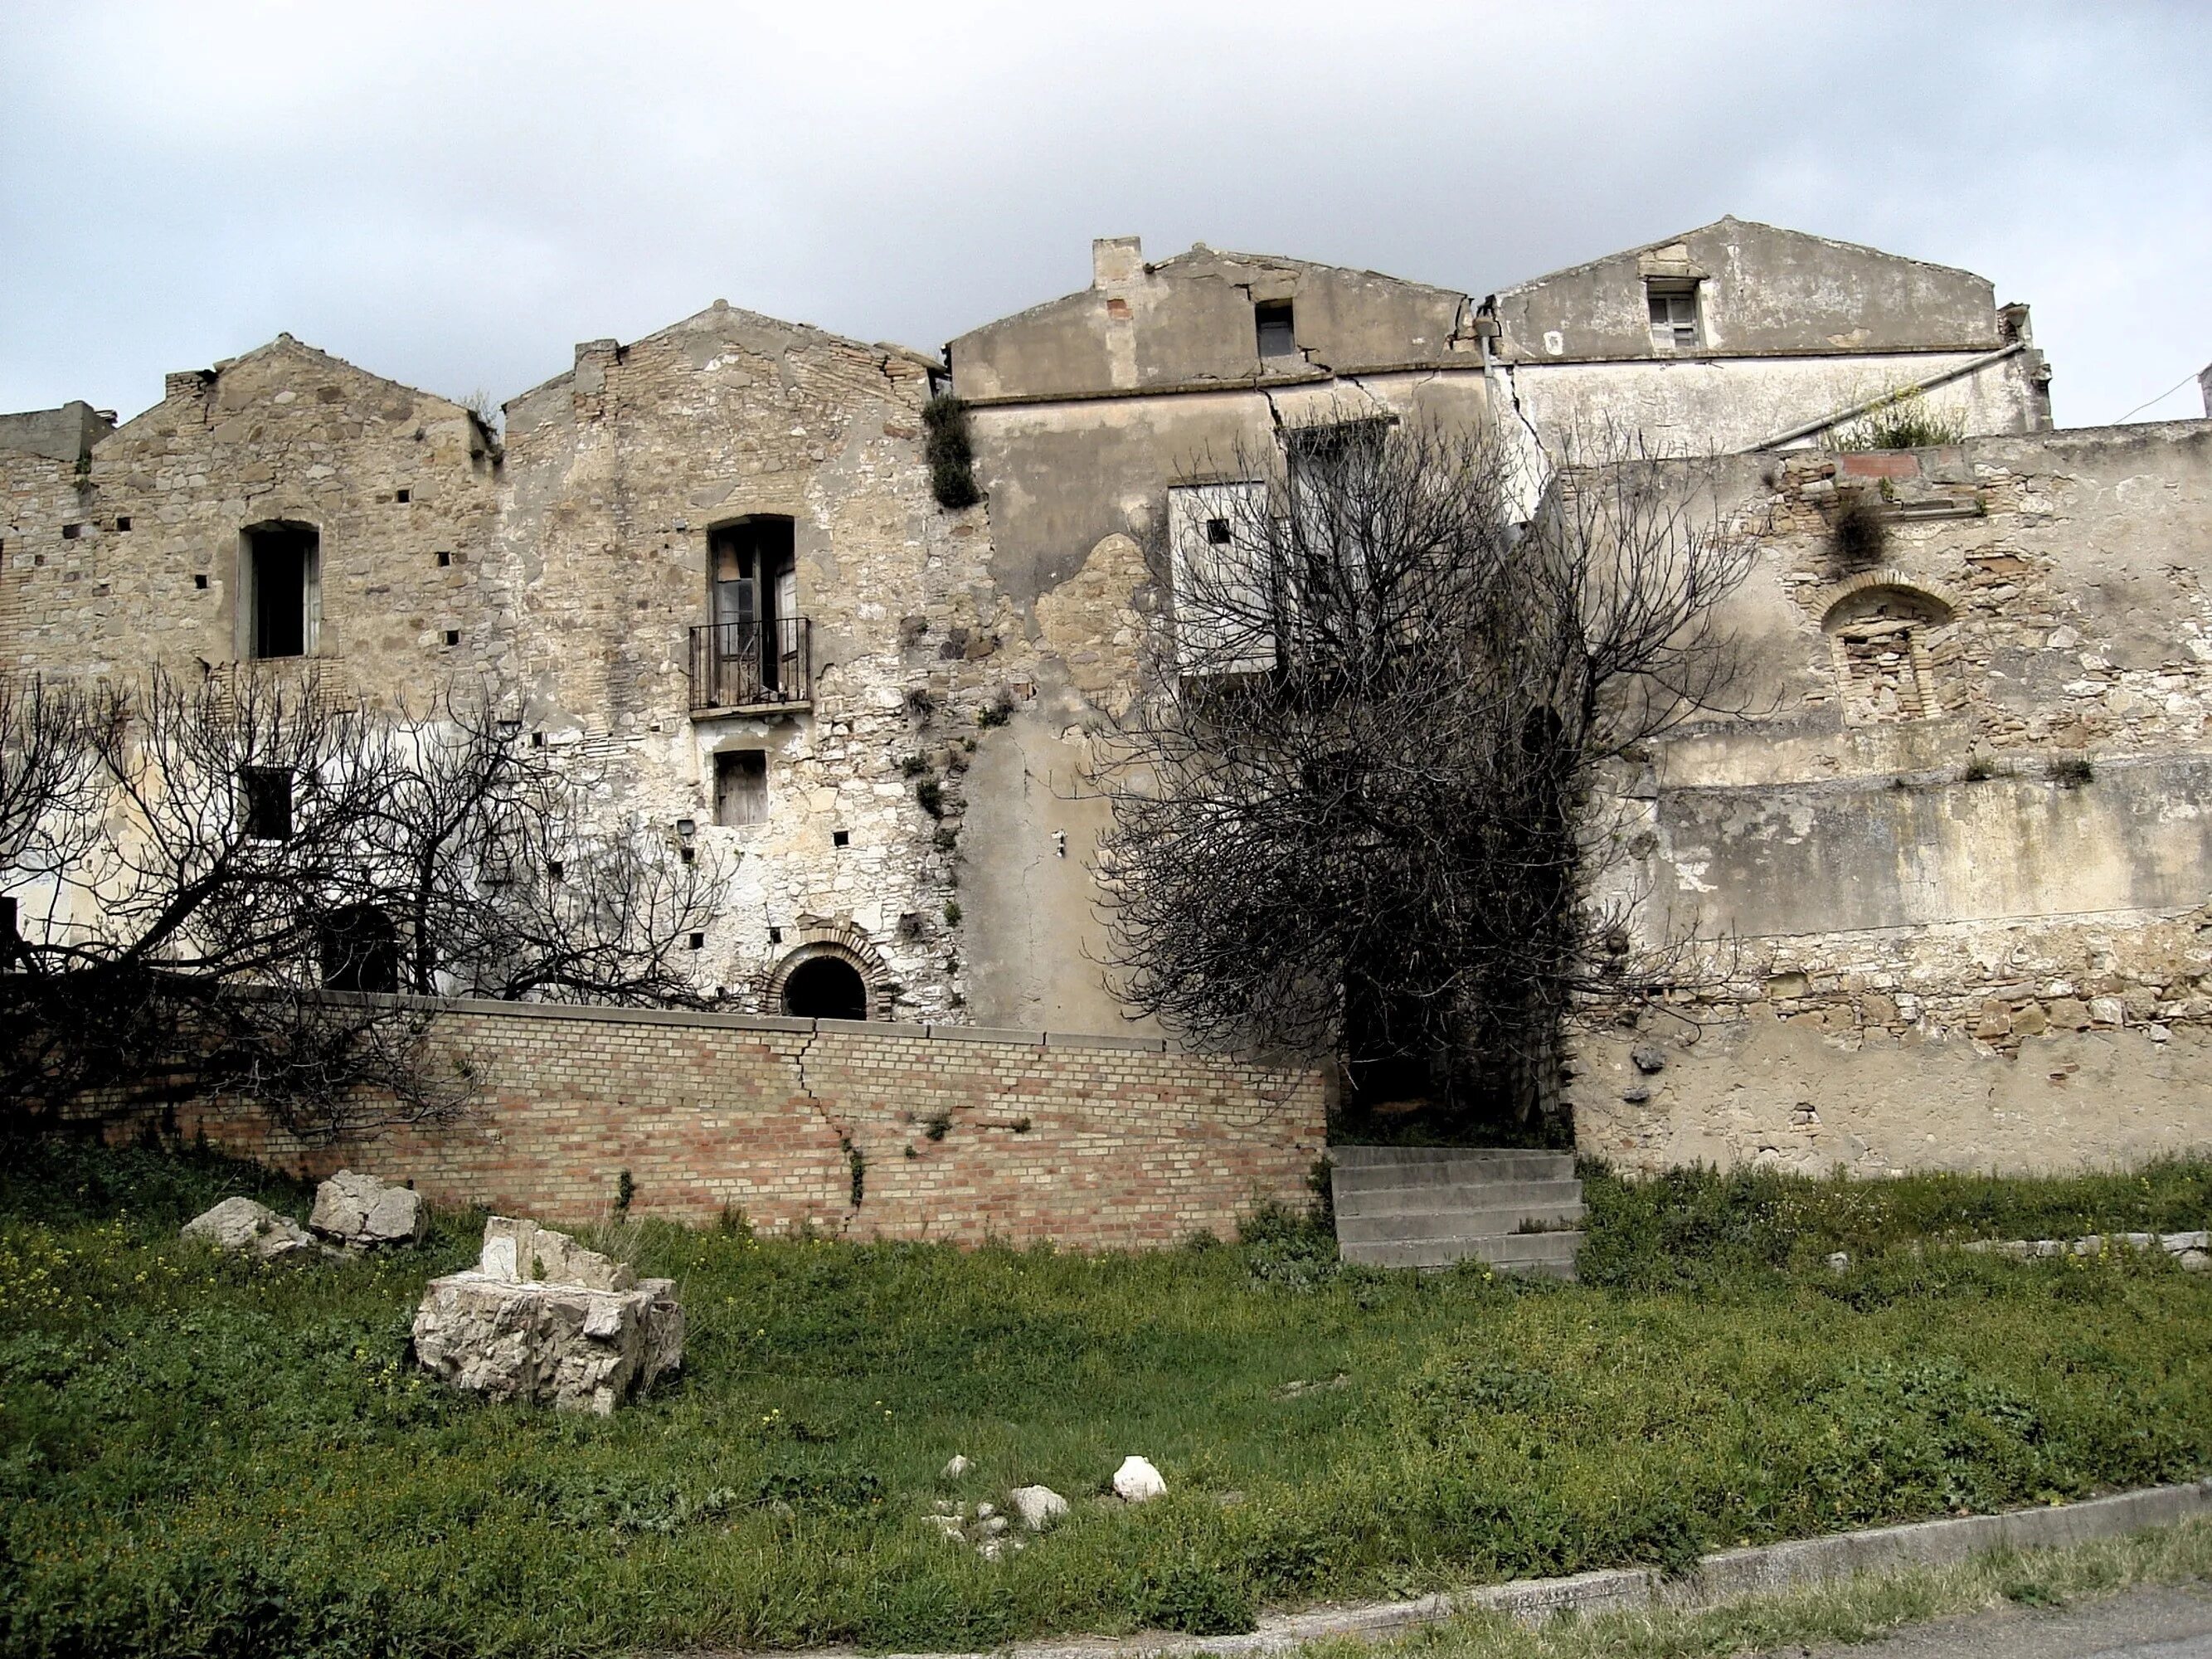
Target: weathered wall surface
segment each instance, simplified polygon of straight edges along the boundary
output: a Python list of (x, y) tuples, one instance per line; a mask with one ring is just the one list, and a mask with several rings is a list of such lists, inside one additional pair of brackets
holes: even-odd
[(450, 1129), (388, 1132), (373, 1142), (307, 1151), (275, 1133), (251, 1108), (202, 1103), (178, 1109), (177, 1131), (288, 1169), (319, 1176), (343, 1165), (413, 1182), (434, 1202), (579, 1222), (605, 1216), (626, 1170), (635, 1184), (631, 1213), (706, 1224), (732, 1206), (758, 1228), (781, 1232), (808, 1226), (848, 1237), (1126, 1249), (1171, 1245), (1201, 1231), (1231, 1237), (1238, 1218), (1261, 1200), (1303, 1201), (1324, 1139), (1321, 1078), (1167, 1051), (1161, 1042), (991, 1030), (457, 1003), (440, 1015), (434, 1035), (480, 1067), (489, 1097), (479, 1118)]
[[(1759, 567), (1735, 610), (1756, 672), (1747, 690), (1759, 719), (1685, 734), (1661, 749), (1634, 789), (1650, 939), (1698, 931), (1707, 985), (1678, 995), (1638, 1034), (1593, 1034), (1571, 1092), (1591, 1148), (1650, 1166), (1691, 1158), (1962, 1167), (2125, 1159), (2212, 1140), (2204, 1064), (2212, 1014), (2212, 756), (2205, 724), (2212, 708), (2212, 423), (2178, 423), (1972, 441), (1955, 451), (1746, 459), (1735, 473), (1736, 505), (1766, 526)], [(1847, 556), (1833, 528), (1851, 496), (1887, 536), (1875, 556)], [(1632, 1064), (1638, 1046), (1669, 1061), (1649, 1076)]]
[[(1993, 349), (1999, 343), (1993, 286), (1972, 273), (1775, 227), (1726, 217), (1698, 229), (1528, 281), (1493, 296), (1501, 337), (1496, 350), (1508, 361), (1635, 359), (1653, 356), (1644, 282), (1648, 278), (1698, 282), (1705, 339), (1711, 350), (1730, 354)], [(1554, 332), (1561, 337), (1556, 351), (1546, 341)]]
[(507, 600), (483, 563), (495, 506), (490, 435), (459, 404), (377, 378), (284, 337), (213, 372), (170, 375), (163, 402), (94, 443), (81, 469), (48, 459), (52, 483), (28, 492), (4, 556), (5, 661), (46, 673), (127, 675), (158, 663), (187, 676), (238, 659), (242, 530), (278, 520), (313, 526), (320, 536), (319, 659), (332, 681), (379, 700), (438, 676), (469, 678), (498, 673), (509, 642), (500, 620)]
[[(872, 347), (720, 304), (635, 343), (587, 342), (571, 371), (510, 401), (499, 538), (518, 595), (520, 690), (532, 730), (606, 773), (622, 806), (665, 835), (681, 820), (736, 869), (731, 902), (707, 939), (697, 968), (702, 981), (752, 996), (787, 952), (832, 940), (860, 959), (886, 1014), (945, 1019), (963, 1004), (958, 947), (944, 918), (956, 881), (951, 848), (983, 676), (941, 654), (957, 609), (935, 578), (982, 527), (981, 511), (947, 515), (929, 496), (919, 414), (930, 392), (927, 365), (896, 348)], [(715, 527), (757, 514), (792, 520), (796, 615), (810, 625), (814, 681), (787, 708), (747, 714), (691, 710), (690, 631), (710, 621), (709, 539)], [(714, 823), (714, 756), (731, 748), (765, 750), (769, 811), (764, 823), (722, 828)], [(925, 775), (937, 781), (949, 808), (945, 820), (924, 811), (915, 787)]]
[[(1625, 1169), (1651, 1171), (1694, 1164), (1775, 1167), (1823, 1176), (1836, 1169), (1875, 1176), (1919, 1169), (2027, 1173), (2136, 1164), (2156, 1156), (2212, 1150), (2212, 1039), (2200, 1025), (2160, 1034), (2112, 1024), (2040, 1032), (2003, 1053), (1967, 1036), (1872, 1024), (1856, 1031), (1829, 1024), (1823, 1012), (1784, 1016), (1762, 1007), (1745, 1021), (1695, 1032), (1662, 1018), (1642, 1034), (1609, 1034), (1582, 1047), (1587, 1094), (1577, 1105), (1579, 1146)], [(1646, 1073), (1635, 1055), (1667, 1060), (1662, 1070)]]

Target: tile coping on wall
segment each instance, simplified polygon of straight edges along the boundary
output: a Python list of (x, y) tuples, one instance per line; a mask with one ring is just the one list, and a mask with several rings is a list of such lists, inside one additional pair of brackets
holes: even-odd
[(334, 993), (320, 993), (328, 1000), (420, 1008), (442, 1012), (795, 1033), (836, 1032), (906, 1039), (991, 1042), (1029, 1048), (1101, 1048), (1162, 1054), (1196, 1053), (1162, 1038), (936, 1024), (793, 1018), (598, 1005), (569, 1005), (489, 1000)]
[[(2114, 1537), (2212, 1514), (2212, 1479), (2174, 1486), (2141, 1489), (2086, 1501), (2002, 1513), (1927, 1521), (1710, 1553), (1687, 1576), (1672, 1580), (1649, 1568), (1601, 1570), (1556, 1578), (1515, 1581), (1391, 1602), (1325, 1606), (1295, 1613), (1264, 1615), (1252, 1633), (1200, 1638), (1155, 1632), (1122, 1638), (1065, 1638), (1016, 1644), (993, 1655), (937, 1654), (929, 1659), (1135, 1659), (1153, 1655), (1207, 1655), (1226, 1659), (1286, 1651), (1320, 1639), (1383, 1639), (1469, 1612), (1491, 1611), (1533, 1625), (1560, 1614), (1583, 1616), (1656, 1607), (1692, 1609), (1875, 1572), (1954, 1565), (1999, 1548), (2047, 1550)], [(850, 1650), (812, 1650), (786, 1659), (842, 1659)], [(733, 1653), (695, 1651), (689, 1659), (738, 1659)]]

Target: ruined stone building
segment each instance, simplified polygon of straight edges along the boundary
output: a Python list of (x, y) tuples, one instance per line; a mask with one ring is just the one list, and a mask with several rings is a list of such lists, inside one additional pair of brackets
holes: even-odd
[[(714, 305), (639, 341), (585, 343), (563, 372), (505, 403), (503, 427), (283, 337), (212, 368), (169, 374), (161, 402), (123, 423), (84, 406), (0, 417), (0, 662), (46, 674), (249, 674), (312, 659), (330, 682), (383, 701), (457, 680), (499, 687), (529, 738), (602, 769), (638, 829), (738, 854), (732, 902), (698, 946), (698, 979), (754, 1011), (1105, 1033), (1126, 1027), (1101, 974), (1092, 854), (1103, 818), (1083, 785), (1099, 738), (1141, 693), (1148, 641), (1172, 625), (1175, 559), (1197, 556), (1218, 492), (1252, 488), (1248, 458), (1292, 427), (1373, 417), (1493, 423), (1535, 454), (1607, 422), (1671, 450), (1727, 453), (1731, 507), (1762, 509), (1776, 526), (1739, 610), (1774, 709), (1750, 726), (1683, 734), (1638, 785), (1656, 919), (1736, 935), (1741, 969), (1679, 1024), (1697, 1042), (1648, 1031), (1594, 1042), (1576, 1087), (1583, 1133), (1609, 1156), (1894, 1164), (2087, 1147), (2119, 1093), (2146, 1103), (2112, 1143), (2176, 1145), (2196, 1137), (2212, 981), (2197, 930), (2212, 862), (2201, 826), (2212, 432), (2205, 422), (2058, 433), (2027, 316), (1977, 276), (1793, 232), (1727, 220), (1485, 296), (1328, 265), (1204, 248), (1150, 263), (1133, 238), (1096, 243), (1091, 286), (959, 336), (937, 357)], [(922, 410), (945, 390), (969, 405), (981, 503), (948, 511), (933, 495)], [(1836, 434), (1906, 392), (1965, 440), (1921, 452), (1838, 452)], [(1846, 495), (1887, 526), (1880, 562), (1846, 568), (1830, 530)], [(1919, 1071), (1956, 1082), (1905, 1102)]]

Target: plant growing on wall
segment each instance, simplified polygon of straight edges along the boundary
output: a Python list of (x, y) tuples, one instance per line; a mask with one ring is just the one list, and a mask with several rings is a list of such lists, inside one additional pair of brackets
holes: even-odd
[(925, 448), (934, 498), (945, 509), (957, 510), (975, 505), (983, 498), (975, 477), (969, 408), (966, 402), (947, 392), (933, 398), (923, 407), (922, 416), (926, 432)]
[(1127, 723), (1100, 783), (1115, 817), (1100, 860), (1117, 988), (1130, 1003), (1206, 1045), (1343, 1062), (1353, 1101), (1424, 1100), (1468, 1122), (1538, 1133), (1558, 1113), (1562, 1024), (1579, 998), (1650, 988), (1669, 969), (1664, 955), (1635, 957), (1625, 906), (1598, 902), (1599, 880), (1625, 859), (1606, 770), (1685, 719), (1729, 708), (1737, 659), (1718, 609), (1749, 569), (1750, 546), (1701, 514), (1698, 471), (1662, 463), (1611, 435), (1569, 453), (1529, 523), (1516, 523), (1515, 467), (1489, 434), (1364, 424), (1290, 433), (1287, 451), (1242, 454), (1235, 468), (1193, 469), (1248, 480), (1195, 514), (1190, 546), (1161, 548), (1175, 613), (1153, 692)]
[(1829, 447), (1844, 451), (1872, 451), (1925, 448), (1955, 445), (1965, 439), (1966, 422), (1963, 412), (1939, 409), (1929, 402), (1920, 387), (1909, 387), (1885, 395), (1863, 415), (1831, 433)]

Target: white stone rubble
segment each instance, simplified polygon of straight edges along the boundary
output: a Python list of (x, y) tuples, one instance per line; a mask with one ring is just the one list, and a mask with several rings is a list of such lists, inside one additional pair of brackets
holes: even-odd
[(307, 1225), (314, 1233), (352, 1249), (417, 1242), (427, 1227), (427, 1212), (420, 1195), (407, 1187), (388, 1183), (372, 1175), (342, 1170), (319, 1185)]
[(415, 1317), (414, 1337), (418, 1362), (443, 1381), (499, 1400), (523, 1400), (605, 1413), (681, 1364), (684, 1322), (668, 1279), (636, 1280), (630, 1268), (532, 1221), (494, 1217), (489, 1220), (478, 1267), (432, 1280)]
[(180, 1237), (204, 1241), (221, 1250), (248, 1254), (263, 1260), (275, 1260), (316, 1250), (315, 1240), (297, 1222), (242, 1195), (228, 1198), (183, 1226)]
[(1167, 1490), (1164, 1480), (1154, 1465), (1146, 1458), (1133, 1455), (1127, 1457), (1113, 1478), (1113, 1490), (1124, 1501), (1133, 1504), (1146, 1502), (1164, 1495)]
[(1067, 1501), (1050, 1488), (1040, 1484), (1015, 1488), (1009, 1495), (1009, 1502), (1024, 1525), (1032, 1532), (1042, 1532), (1054, 1522), (1066, 1516), (1069, 1510)]

